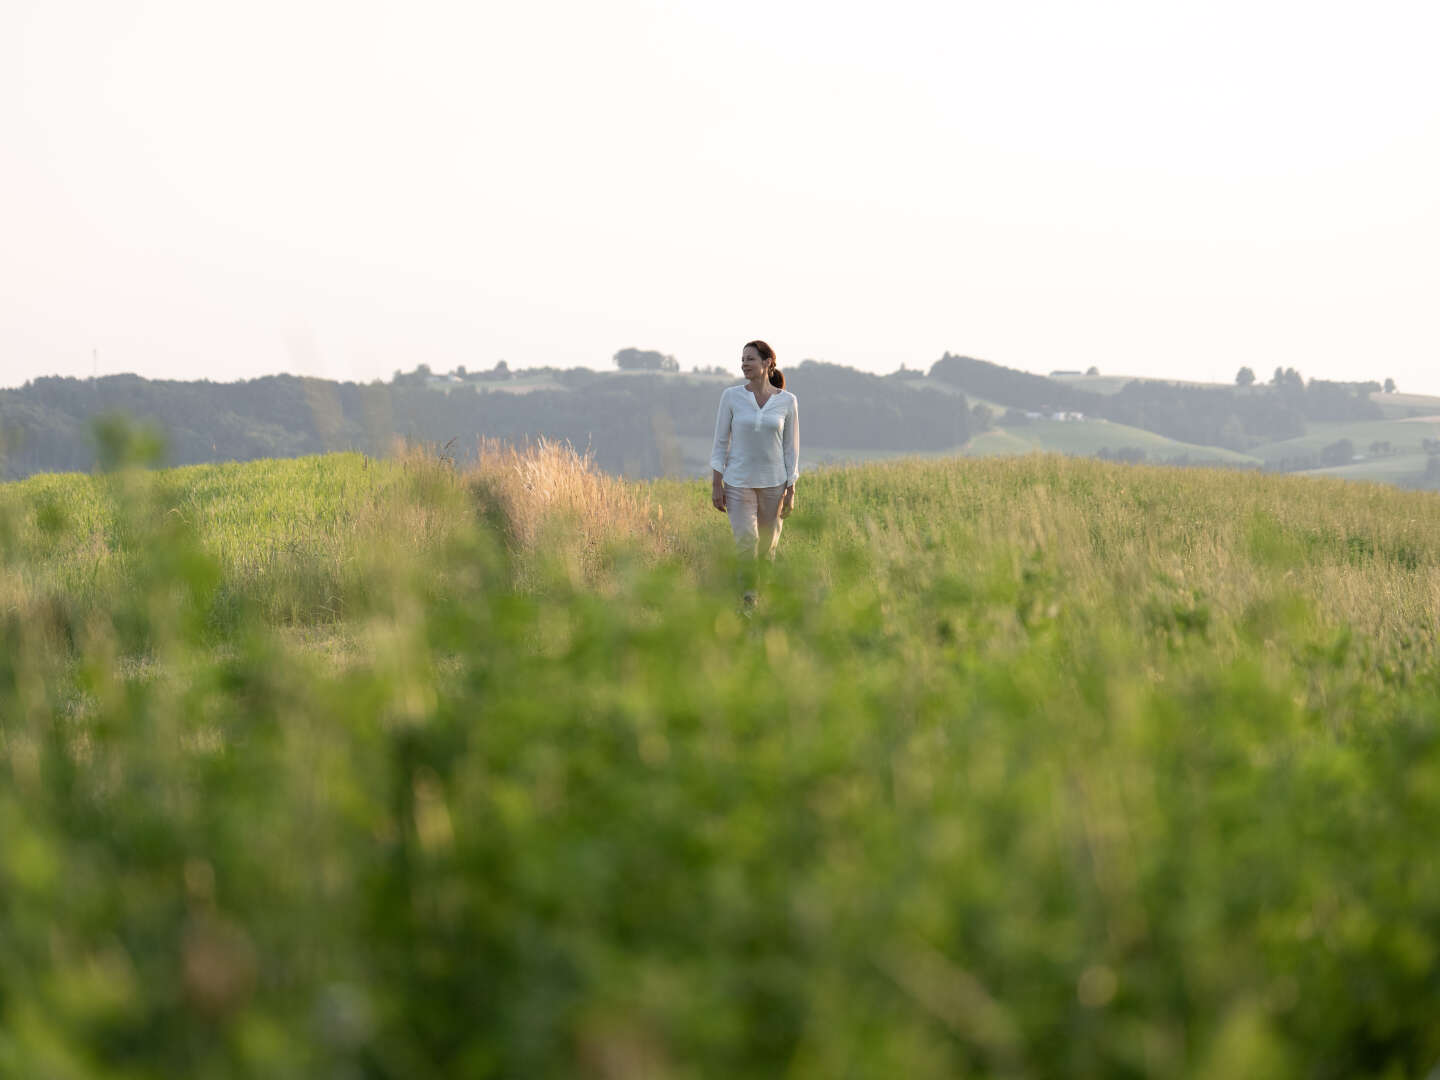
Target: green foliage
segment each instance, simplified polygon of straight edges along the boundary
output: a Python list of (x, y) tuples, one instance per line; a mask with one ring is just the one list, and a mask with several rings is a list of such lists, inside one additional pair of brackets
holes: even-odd
[(92, 427), (97, 449), (97, 463), (104, 472), (129, 467), (150, 467), (159, 463), (164, 453), (163, 436), (152, 426), (133, 425), (122, 413), (98, 415)]
[(808, 474), (753, 618), (739, 614), (728, 531), (698, 485), (661, 481), (641, 489), (670, 539), (647, 556), (620, 537), (577, 575), (574, 533), (560, 522), (519, 551), (496, 503), (443, 460), (333, 457), (37, 479), (0, 488), (0, 1075), (100, 1077), (191, 1076), (1424, 1076), (1440, 1053), (1432, 1012), (1440, 976), (1440, 872), (1430, 855), (1440, 798), (1440, 502), (1425, 494), (1259, 475), (1187, 473), (1055, 458), (897, 463)]

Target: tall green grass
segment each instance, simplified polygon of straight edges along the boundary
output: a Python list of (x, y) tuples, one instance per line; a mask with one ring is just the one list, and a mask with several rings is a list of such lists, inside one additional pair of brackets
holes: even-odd
[(807, 474), (754, 616), (740, 613), (728, 528), (696, 484), (616, 485), (564, 454), (496, 454), (472, 475), (420, 456), (383, 463), (350, 456), (93, 477), (40, 477), (0, 491), (0, 1074), (23, 1076), (1424, 1076), (1440, 1055), (1440, 881), (1431, 838), (1440, 808), (1440, 500), (1432, 495), (1291, 478), (1134, 468), (1061, 458), (904, 462)]

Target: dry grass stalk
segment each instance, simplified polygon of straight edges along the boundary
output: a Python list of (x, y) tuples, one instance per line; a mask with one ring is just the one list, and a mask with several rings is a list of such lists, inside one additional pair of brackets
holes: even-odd
[(600, 568), (604, 549), (615, 544), (649, 556), (658, 556), (674, 547), (663, 528), (661, 511), (636, 494), (632, 486), (599, 470), (589, 452), (581, 454), (566, 442), (541, 438), (520, 448), (494, 439), (482, 440), (476, 465), (464, 475), (470, 491), (499, 511), (512, 546), (522, 552), (535, 553), (539, 545), (562, 545), (578, 562), (587, 576)]

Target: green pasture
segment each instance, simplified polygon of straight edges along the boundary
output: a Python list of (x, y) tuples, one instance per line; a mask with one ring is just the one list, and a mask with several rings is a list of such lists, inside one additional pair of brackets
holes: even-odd
[[(920, 460), (951, 457), (964, 452), (961, 448), (922, 452), (864, 448), (830, 447), (806, 443), (804, 457), (808, 465), (829, 467), (904, 459)], [(689, 474), (693, 476), (708, 476), (712, 440), (706, 437), (676, 436), (673, 441), (679, 452), (678, 466), (673, 471), (678, 474)]]
[(1433, 857), (1440, 791), (1440, 496), (1331, 479), (1124, 466), (1054, 455), (882, 462), (807, 471), (755, 612), (743, 612), (729, 531), (702, 482), (671, 480), (621, 488), (514, 463), (466, 474), (435, 458), (377, 461), (352, 454), (166, 471), (42, 477), (0, 487), (0, 1076), (60, 1078), (225, 1077), (1426, 1077), (1440, 1058), (1440, 865)]
[(957, 396), (962, 395), (966, 398), (968, 406), (972, 408), (978, 405), (983, 405), (990, 409), (997, 419), (1007, 410), (1007, 406), (977, 396), (971, 392), (939, 379), (927, 377), (923, 378), (903, 380), (902, 385), (919, 392), (933, 392)]
[(1151, 377), (1124, 375), (1080, 375), (1051, 375), (1055, 381), (1077, 389), (1100, 394), (1110, 395), (1118, 393), (1127, 385), (1133, 381), (1170, 383), (1174, 385), (1193, 387), (1216, 387), (1233, 388), (1228, 384), (1220, 384), (1183, 380), (1158, 379)]
[(968, 457), (1008, 456), (1029, 454), (1035, 452), (1037, 448), (1035, 442), (1018, 434), (1018, 428), (995, 427), (971, 437), (961, 452)]
[(538, 391), (562, 391), (571, 389), (550, 374), (520, 374), (507, 379), (466, 384), (463, 388), (478, 393), (503, 393), (520, 394)]
[(1391, 484), (1405, 486), (1422, 482), (1427, 468), (1428, 454), (1402, 453), (1368, 459), (1345, 466), (1326, 467), (1306, 471), (1306, 475), (1334, 477), (1349, 480)]
[[(1038, 420), (1022, 425), (992, 428), (973, 436), (963, 447), (927, 453), (806, 445), (805, 456), (809, 463), (830, 466), (902, 459), (926, 460), (962, 455), (970, 457), (1007, 456), (1049, 452), (1091, 457), (1104, 449), (1115, 451), (1137, 447), (1156, 463), (1183, 457), (1197, 464), (1221, 464), (1243, 468), (1261, 465), (1260, 458), (1223, 448), (1183, 442), (1137, 428), (1101, 420), (1064, 421)], [(676, 437), (680, 459), (679, 470), (697, 475), (707, 470), (711, 440), (698, 437)]]
[(1372, 401), (1379, 405), (1387, 418), (1399, 418), (1420, 415), (1440, 415), (1440, 397), (1435, 396), (1400, 393), (1387, 394), (1382, 392), (1375, 392), (1370, 395)]
[(1126, 448), (1138, 448), (1154, 459), (1161, 460), (1187, 455), (1193, 462), (1218, 463), (1246, 467), (1259, 465), (1259, 460), (1252, 456), (1219, 447), (1187, 443), (1126, 425), (1100, 420), (1065, 421), (1039, 420), (1026, 424), (987, 431), (971, 439), (965, 453), (976, 455), (1026, 453), (1046, 451), (1089, 456), (1107, 448), (1116, 451)]
[(1440, 424), (1413, 420), (1380, 420), (1374, 421), (1312, 422), (1307, 425), (1307, 434), (1296, 438), (1264, 444), (1250, 450), (1251, 454), (1267, 462), (1274, 461), (1304, 453), (1318, 454), (1324, 447), (1343, 439), (1350, 439), (1358, 454), (1365, 454), (1372, 442), (1389, 442), (1397, 453), (1423, 454), (1423, 440), (1440, 438)]

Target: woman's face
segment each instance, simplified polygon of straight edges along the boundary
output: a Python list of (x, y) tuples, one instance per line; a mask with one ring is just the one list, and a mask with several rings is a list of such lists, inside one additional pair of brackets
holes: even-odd
[(743, 350), (741, 364), (742, 372), (747, 380), (754, 380), (763, 376), (768, 369), (768, 364), (761, 356), (758, 349), (752, 346), (748, 346)]

